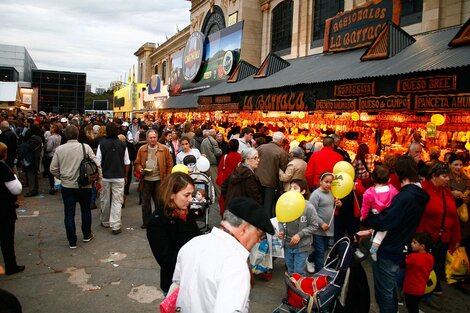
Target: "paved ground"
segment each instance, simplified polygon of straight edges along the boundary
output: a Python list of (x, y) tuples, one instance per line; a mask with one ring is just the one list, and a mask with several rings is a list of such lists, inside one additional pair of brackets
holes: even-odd
[[(26, 270), (22, 273), (11, 276), (0, 277), (0, 288), (5, 289), (17, 295), (25, 313), (48, 312), (54, 313), (113, 312), (139, 313), (148, 312), (159, 312), (157, 307), (162, 298), (159, 288), (159, 268), (152, 255), (145, 236), (145, 231), (141, 229), (141, 214), (135, 184), (131, 187), (131, 193), (123, 210), (123, 233), (113, 236), (109, 230), (99, 226), (99, 210), (93, 210), (93, 231), (96, 238), (87, 244), (79, 241), (77, 250), (69, 250), (63, 223), (63, 207), (60, 194), (52, 195), (47, 194), (46, 179), (40, 179), (42, 190), (39, 196), (31, 198), (20, 198), (19, 219), (16, 224), (16, 247), (18, 263), (26, 265)], [(282, 279), (284, 268), (283, 260), (279, 259), (274, 262), (273, 280), (267, 282), (257, 279), (251, 294), (251, 313), (271, 312), (279, 303), (286, 292)], [(464, 294), (452, 287), (445, 286), (445, 295), (438, 300), (444, 307), (443, 312), (470, 312), (470, 296)], [(220, 220), (217, 212), (213, 211), (211, 215), (211, 222), (216, 225)], [(366, 260), (365, 266), (370, 280), (370, 267)], [(374, 303), (371, 307), (371, 312), (378, 312)], [(437, 312), (427, 308), (423, 307), (424, 312)], [(78, 233), (80, 223), (77, 209)], [(400, 308), (400, 312), (405, 312), (405, 308)]]

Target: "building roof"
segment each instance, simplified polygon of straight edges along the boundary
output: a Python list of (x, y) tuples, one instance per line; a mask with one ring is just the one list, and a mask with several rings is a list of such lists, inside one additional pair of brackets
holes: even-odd
[(407, 47), (389, 59), (366, 61), (362, 62), (360, 59), (366, 48), (351, 51), (329, 54), (317, 54), (296, 59), (288, 60), (289, 66), (265, 78), (257, 78), (253, 75), (235, 83), (223, 82), (199, 94), (199, 96), (206, 96), (228, 94), (258, 90), (277, 88), (306, 84), (311, 84), (347, 80), (352, 80), (418, 73), (461, 67), (470, 65), (470, 45), (449, 49), (448, 44), (460, 29), (460, 27), (453, 27), (414, 36), (416, 42)]
[(18, 82), (0, 82), (0, 102), (15, 102), (16, 100), (17, 95), (18, 91)]
[(195, 108), (198, 106), (197, 99), (198, 94), (188, 94), (177, 96), (172, 96), (165, 100), (165, 101), (160, 108), (160, 109), (165, 110), (173, 109), (177, 110)]

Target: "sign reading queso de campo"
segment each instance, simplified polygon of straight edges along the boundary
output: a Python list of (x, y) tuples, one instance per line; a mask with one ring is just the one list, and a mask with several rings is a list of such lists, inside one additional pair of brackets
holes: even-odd
[(323, 52), (334, 52), (354, 49), (370, 45), (375, 38), (385, 25), (389, 19), (398, 26), (400, 24), (401, 4), (401, 0), (372, 0), (362, 5), (354, 8), (349, 11), (344, 12), (326, 20), (324, 38)]

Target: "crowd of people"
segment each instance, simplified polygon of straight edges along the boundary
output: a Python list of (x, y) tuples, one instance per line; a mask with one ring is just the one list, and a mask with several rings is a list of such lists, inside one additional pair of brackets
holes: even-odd
[[(443, 293), (440, 283), (444, 278), (445, 255), (462, 245), (468, 247), (470, 240), (470, 224), (460, 220), (456, 208), (469, 202), (470, 180), (463, 171), (464, 159), (453, 152), (443, 160), (438, 153), (431, 153), (432, 160), (421, 160), (423, 145), (417, 142), (410, 143), (408, 153), (400, 156), (389, 155), (382, 159), (365, 144), (360, 144), (353, 160), (341, 145), (341, 136), (335, 134), (323, 137), (321, 150), (315, 152), (307, 150), (305, 145), (290, 147), (284, 128), (271, 131), (261, 123), (245, 127), (224, 125), (224, 131), (207, 121), (203, 123), (186, 122), (178, 125), (162, 121), (111, 118), (104, 116), (63, 115), (41, 112), (5, 116), (0, 123), (0, 200), (4, 204), (0, 212), (1, 249), (4, 257), (6, 274), (11, 275), (24, 270), (16, 261), (14, 243), (17, 197), (25, 188), (24, 197), (38, 196), (38, 175), (48, 179), (50, 197), (56, 197), (59, 190), (64, 204), (66, 238), (71, 249), (76, 249), (78, 240), (75, 222), (75, 206), (80, 203), (82, 242), (87, 243), (94, 239), (91, 210), (99, 208), (101, 225), (117, 236), (122, 231), (121, 215), (132, 179), (138, 180), (139, 203), (142, 209), (142, 228), (146, 231), (151, 250), (160, 267), (160, 286), (164, 293), (171, 292), (173, 283), (179, 284), (178, 306), (185, 312), (204, 312), (247, 311), (250, 288), (250, 272), (247, 266), (248, 252), (267, 232), (283, 240), (287, 272), (310, 275), (321, 270), (326, 250), (345, 235), (352, 238), (371, 236), (375, 298), (381, 312), (396, 312), (400, 295), (397, 280), (402, 267), (406, 264), (403, 289), (409, 312), (417, 312), (419, 300), (438, 308), (432, 297)], [(188, 208), (197, 191), (189, 174), (171, 171), (176, 164), (183, 164), (188, 155), (197, 160), (203, 155), (211, 164), (206, 172), (213, 183), (222, 221), (220, 227), (203, 236)], [(269, 218), (274, 217), (277, 197), (290, 190), (300, 192), (306, 200), (305, 210), (296, 221), (278, 224), (280, 231), (276, 234)], [(331, 190), (334, 164), (341, 161), (351, 162), (355, 172), (354, 190), (342, 199), (335, 198)], [(98, 165), (98, 178), (84, 185), (77, 183), (83, 157), (88, 157)], [(436, 272), (438, 282), (433, 295), (422, 296), (431, 268)], [(416, 266), (411, 255), (430, 251), (429, 266)], [(409, 287), (410, 275), (427, 278), (425, 282), (413, 280), (413, 288)], [(207, 195), (201, 190), (198, 197)]]

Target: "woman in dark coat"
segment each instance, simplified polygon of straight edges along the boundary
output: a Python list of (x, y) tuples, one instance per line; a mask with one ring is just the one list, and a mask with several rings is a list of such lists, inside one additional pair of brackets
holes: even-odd
[(254, 148), (249, 148), (242, 151), (240, 164), (225, 181), (222, 185), (222, 192), (226, 204), (229, 204), (233, 198), (242, 196), (252, 198), (261, 205), (263, 204), (262, 191), (262, 186), (254, 172), (258, 167), (260, 161), (257, 150)]
[(0, 240), (1, 248), (5, 265), (5, 271), (7, 275), (11, 275), (23, 271), (26, 267), (17, 265), (16, 260), (14, 245), (15, 224), (17, 218), (15, 206), (17, 195), (21, 193), (22, 189), (22, 185), (12, 171), (8, 166), (5, 161), (7, 157), (7, 147), (4, 143), (0, 143), (0, 214)]
[(194, 183), (190, 176), (181, 172), (175, 172), (163, 180), (159, 188), (159, 200), (155, 210), (147, 226), (147, 237), (154, 256), (161, 269), (160, 272), (160, 287), (165, 294), (167, 293), (171, 284), (179, 250), (187, 242), (194, 237), (200, 235), (200, 231), (192, 214), (188, 214), (188, 208), (192, 200), (194, 189)]

